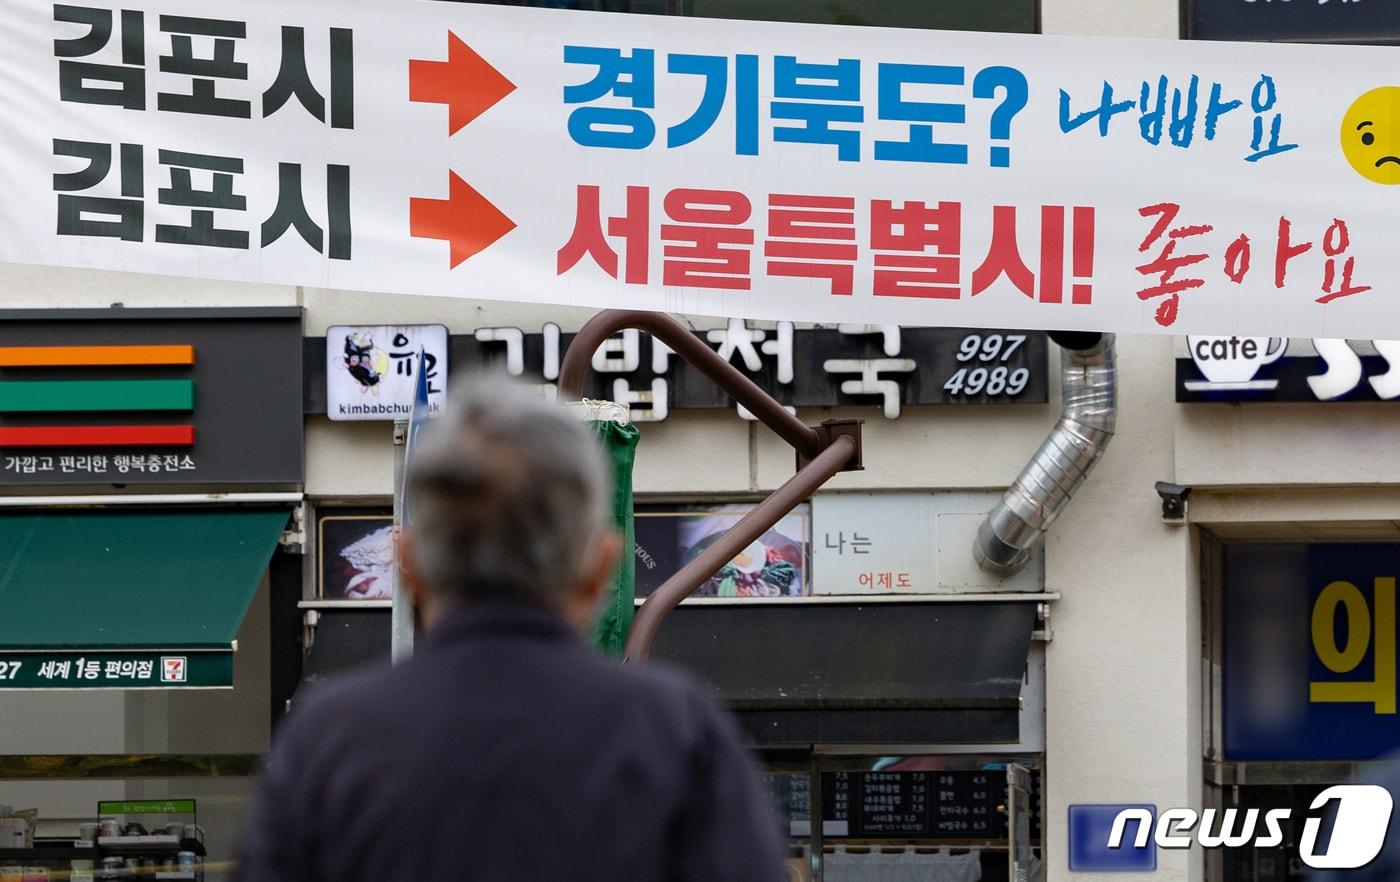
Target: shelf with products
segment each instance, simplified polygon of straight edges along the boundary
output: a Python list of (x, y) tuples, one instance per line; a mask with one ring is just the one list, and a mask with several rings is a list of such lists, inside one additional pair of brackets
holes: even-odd
[(173, 854), (183, 851), (189, 851), (200, 857), (206, 857), (205, 845), (199, 840), (192, 838), (181, 838), (163, 835), (137, 835), (133, 836), (103, 837), (98, 838), (97, 851), (105, 856), (112, 855), (119, 856), (153, 854)]
[[(123, 856), (169, 856), (188, 851), (202, 858), (206, 856), (205, 844), (196, 839), (177, 839), (173, 837), (102, 837), (96, 845), (82, 844), (80, 840), (65, 839), (44, 841), (37, 840), (33, 848), (0, 848), (0, 864), (36, 863), (90, 859), (99, 860), (104, 857)], [(159, 839), (159, 842), (137, 841)]]
[(0, 848), (0, 865), (23, 864), (79, 860), (97, 860), (102, 856), (98, 849), (90, 845), (85, 847), (59, 846), (60, 847), (36, 845), (36, 847), (28, 848)]
[(94, 819), (78, 823), (78, 837), (32, 837), (31, 832), (40, 820), (34, 810), (23, 814), (23, 848), (0, 848), (0, 882), (23, 878), (24, 867), (35, 867), (58, 873), (58, 878), (110, 882), (133, 879), (197, 880), (207, 853), (197, 819), (195, 801), (186, 799), (99, 802)]
[[(96, 839), (97, 846), (104, 856), (137, 857), (172, 857), (182, 852), (189, 852), (199, 858), (206, 857), (202, 831), (197, 822), (197, 804), (194, 799), (171, 799), (108, 801), (98, 802), (99, 832)], [(155, 823), (149, 831), (145, 825)]]

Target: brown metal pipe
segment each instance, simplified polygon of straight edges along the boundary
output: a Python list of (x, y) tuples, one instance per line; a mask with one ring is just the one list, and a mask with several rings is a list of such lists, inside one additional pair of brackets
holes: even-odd
[(769, 530), (833, 476), (846, 468), (856, 450), (855, 440), (847, 435), (838, 437), (700, 554), (683, 567), (647, 598), (638, 611), (625, 644), (624, 661), (641, 661), (649, 656), (652, 642), (663, 618), (683, 600), (750, 544)]
[(607, 338), (621, 330), (634, 329), (645, 331), (666, 344), (681, 358), (696, 368), (793, 447), (806, 456), (813, 457), (823, 449), (824, 443), (819, 433), (786, 411), (781, 404), (677, 321), (665, 314), (638, 310), (606, 310), (593, 317), (581, 328), (568, 347), (561, 365), (558, 386), (560, 396), (567, 401), (581, 398), (584, 383), (593, 355)]
[(594, 354), (607, 338), (624, 329), (644, 330), (671, 348), (678, 357), (692, 365), (798, 451), (800, 467), (794, 476), (758, 504), (736, 524), (656, 590), (640, 607), (627, 637), (623, 660), (640, 661), (648, 657), (656, 632), (665, 616), (751, 543), (764, 534), (838, 472), (860, 468), (859, 425), (852, 434), (825, 422), (821, 430), (805, 425), (756, 384), (678, 322), (662, 313), (632, 310), (607, 310), (590, 319), (574, 337), (561, 364), (558, 387), (562, 399), (578, 400)]

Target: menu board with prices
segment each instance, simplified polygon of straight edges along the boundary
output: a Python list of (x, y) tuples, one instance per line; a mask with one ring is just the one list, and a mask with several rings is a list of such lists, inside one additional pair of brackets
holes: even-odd
[[(1007, 789), (1005, 770), (999, 769), (936, 771), (825, 772), (822, 776), (823, 834), (829, 838), (951, 840), (1003, 840), (1007, 838), (1006, 805)], [(810, 780), (806, 774), (769, 774), (768, 790), (791, 836), (810, 835)], [(1031, 839), (1040, 837), (1039, 772), (1032, 771)]]
[[(1007, 838), (1007, 820), (1004, 808), (1007, 804), (1007, 782), (1005, 769), (946, 771), (929, 773), (933, 789), (934, 837), (942, 839), (984, 839), (1001, 840)], [(1039, 839), (1041, 827), (1040, 802), (1040, 772), (1031, 770), (1030, 833), (1032, 839)]]
[(859, 827), (866, 836), (898, 835), (926, 836), (929, 828), (929, 779), (931, 772), (872, 772), (861, 775), (861, 793)]
[(931, 773), (934, 787), (934, 801), (933, 822), (935, 835), (941, 838), (968, 839), (1001, 839), (1006, 837), (1006, 816), (997, 809), (1005, 804), (1006, 786), (1004, 774), (999, 771), (974, 771), (970, 772), (943, 772)]
[(832, 772), (822, 774), (823, 818), (823, 827), (824, 833), (828, 828), (828, 816), (839, 832), (843, 826), (849, 833), (849, 823), (853, 784), (853, 779), (860, 778), (858, 774), (843, 772)]
[[(773, 773), (765, 776), (771, 803), (778, 814), (785, 832), (792, 836), (810, 836), (811, 802), (811, 778), (805, 773)], [(850, 836), (850, 797), (852, 786), (851, 779), (860, 773), (836, 772), (822, 773), (823, 805), (822, 803), (823, 836)]]

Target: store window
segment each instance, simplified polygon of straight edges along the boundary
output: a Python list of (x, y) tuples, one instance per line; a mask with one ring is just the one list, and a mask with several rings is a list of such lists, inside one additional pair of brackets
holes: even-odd
[[(1044, 625), (1048, 611), (1040, 559), (1017, 578), (991, 585), (965, 565), (975, 531), (998, 494), (916, 491), (818, 493), (754, 543), (663, 620), (653, 646), (654, 657), (688, 668), (715, 688), (768, 769), (769, 792), (789, 845), (789, 879), (805, 882), (1042, 880), (1039, 782), (1044, 746)], [(635, 529), (638, 597), (650, 593), (753, 507), (749, 501), (639, 502)]]
[(395, 585), (393, 557), (393, 509), (389, 500), (370, 505), (316, 503), (313, 516), (315, 526), (308, 551), (313, 577), (307, 580), (299, 607), (302, 620), (300, 681), (304, 687), (361, 664), (389, 663), (391, 647), (391, 610)]
[[(969, 553), (981, 521), (1001, 497), (999, 493), (940, 491), (822, 491), (800, 505), (699, 587), (692, 597), (708, 602), (773, 600), (817, 597), (920, 596), (974, 594), (1026, 594), (1044, 591), (1043, 558), (1038, 553), (1024, 570), (1009, 578), (994, 578), (979, 569)], [(640, 602), (754, 508), (753, 501), (675, 501), (635, 503), (636, 596)]]
[[(809, 880), (819, 875), (824, 882), (921, 882), (930, 878), (964, 882), (999, 882), (1010, 879), (1042, 879), (1040, 757), (1010, 754), (834, 755), (766, 752), (766, 784), (784, 835), (788, 837), (790, 878)], [(812, 822), (818, 811), (822, 820), (819, 826)], [(1012, 868), (1013, 859), (1024, 875)]]
[(317, 562), (316, 599), (330, 601), (392, 600), (394, 585), (393, 512), (390, 507), (317, 508)]
[(1393, 45), (1400, 44), (1400, 5), (1387, 2), (1312, 2), (1308, 0), (1261, 2), (1253, 0), (1187, 0), (1184, 17), (1188, 37), (1197, 39)]
[[(636, 569), (636, 597), (645, 599), (670, 576), (703, 551), (753, 509), (753, 503), (642, 503), (634, 506)], [(730, 598), (801, 597), (811, 595), (811, 503), (803, 503), (753, 543), (694, 592), (693, 597)]]
[(1312, 809), (1312, 802), (1327, 786), (1373, 780), (1379, 760), (1392, 759), (1400, 749), (1400, 730), (1396, 726), (1396, 586), (1400, 573), (1400, 542), (1215, 542), (1207, 535), (1204, 540), (1207, 700), (1205, 808), (1290, 811), (1282, 824), (1283, 842), (1275, 846), (1208, 850), (1206, 878), (1228, 882), (1281, 882), (1306, 874), (1298, 849), (1307, 818), (1326, 815)]
[(300, 490), (304, 482), (301, 309), (269, 308), (205, 310), (24, 310), (0, 313), (0, 385), (39, 404), (0, 412), (0, 427), (11, 441), (0, 461), (0, 731), (0, 877), (33, 878), (90, 878), (108, 860), (121, 868), (104, 879), (196, 869), (208, 880), (226, 878), (254, 784), (253, 775), (300, 665), (279, 652), (290, 621), (293, 647), (302, 581)]
[[(26, 644), (20, 649), (0, 652), (1, 663), (25, 677), (20, 690), (0, 692), (0, 815), (11, 814), (11, 840), (0, 843), (0, 877), (10, 865), (45, 869), (51, 878), (81, 878), (84, 867), (101, 868), (104, 859), (150, 874), (180, 869), (182, 860), (195, 865), (210, 882), (227, 878), (253, 792), (258, 758), (268, 747), (279, 681), (286, 676), (273, 650), (274, 596), (296, 586), (301, 562), (275, 545), (288, 513), (180, 511), (169, 516), (184, 525), (186, 539), (208, 525), (222, 535), (246, 526), (244, 538), (221, 548), (205, 543), (202, 558), (185, 557), (184, 567), (214, 571), (200, 579), (158, 550), (169, 546), (153, 541), (131, 546), (131, 554), (122, 556), (114, 538), (171, 537), (172, 521), (157, 511), (101, 515), (106, 545), (89, 547), (103, 566), (100, 584), (75, 578), (71, 586), (90, 600), (67, 604), (44, 574), (57, 565), (77, 565), (86, 547), (71, 534), (61, 561), (33, 542), (24, 556), (8, 555), (15, 594), (43, 585), (47, 601), (28, 614), (24, 606), (11, 603), (0, 645)], [(66, 641), (85, 641), (71, 649), (38, 647), (44, 629), (38, 615), (54, 606), (68, 624)], [(204, 647), (192, 646), (194, 631), (133, 632), (127, 615), (155, 624), (194, 623), (201, 632), (229, 628)], [(84, 623), (131, 636), (130, 646), (96, 646)], [(93, 589), (109, 593), (119, 608), (99, 613)], [(117, 825), (95, 838), (88, 834), (104, 819)], [(200, 605), (201, 596), (232, 601), (214, 606)], [(150, 684), (134, 683), (149, 671)]]
[[(756, 0), (513, 0), (491, 4), (651, 14), (670, 14), (712, 18), (931, 29), (1032, 33), (1038, 30), (1038, 3), (1034, 0), (940, 0)], [(457, 0), (461, 2), (489, 2), (485, 0)]]

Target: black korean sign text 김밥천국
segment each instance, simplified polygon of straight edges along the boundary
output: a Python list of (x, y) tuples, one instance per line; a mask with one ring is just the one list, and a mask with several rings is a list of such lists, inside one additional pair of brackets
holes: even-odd
[(302, 370), (301, 310), (297, 308), (192, 310), (114, 309), (102, 310), (0, 310), (0, 485), (111, 487), (115, 485), (257, 486), (261, 489), (296, 488), (303, 483)]
[[(1046, 403), (1047, 338), (1043, 333), (869, 325), (800, 330), (787, 321), (765, 329), (734, 318), (723, 328), (694, 332), (723, 357), (787, 407), (879, 406), (887, 418), (898, 418), (904, 406)], [(628, 404), (634, 422), (660, 421), (673, 409), (726, 409), (736, 406), (721, 389), (646, 333), (629, 329), (608, 339), (593, 357), (583, 396)], [(450, 337), (449, 361), (452, 372), (490, 367), (504, 369), (530, 383), (556, 383), (560, 363), (573, 336), (548, 323), (541, 333), (526, 333), (515, 327), (487, 327)], [(324, 374), (308, 387), (307, 413), (322, 413), (326, 407)], [(309, 364), (325, 363), (324, 339), (307, 339)]]

